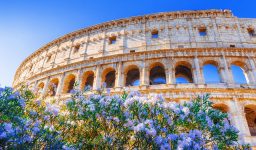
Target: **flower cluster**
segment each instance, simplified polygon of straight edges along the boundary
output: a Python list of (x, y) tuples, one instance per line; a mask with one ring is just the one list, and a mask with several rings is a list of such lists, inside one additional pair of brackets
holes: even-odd
[(0, 88), (0, 148), (37, 149), (125, 149), (160, 149), (164, 150), (177, 149), (227, 149), (231, 148), (244, 149), (249, 149), (249, 146), (237, 145), (238, 135), (238, 130), (229, 123), (228, 115), (212, 108), (208, 95), (196, 98), (195, 100), (182, 104), (165, 101), (161, 95), (143, 95), (138, 92), (133, 92), (116, 95), (110, 95), (110, 93), (98, 90), (98, 93), (84, 91), (80, 91), (76, 89), (72, 90), (72, 95), (70, 99), (66, 100), (64, 104), (60, 104), (39, 99), (26, 89), (19, 92), (15, 92), (10, 88)]

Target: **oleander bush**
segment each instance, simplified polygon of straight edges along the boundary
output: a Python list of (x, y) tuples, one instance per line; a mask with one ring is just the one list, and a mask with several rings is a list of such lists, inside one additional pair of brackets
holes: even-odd
[(148, 96), (142, 95), (138, 92), (126, 92), (126, 89), (122, 94), (116, 95), (110, 95), (108, 91), (100, 90), (94, 93), (91, 91), (80, 91), (75, 88), (72, 92), (71, 98), (65, 101), (59, 101), (49, 98), (41, 97), (24, 87), (17, 91), (7, 87), (5, 88), (0, 88), (0, 149), (161, 149), (165, 150), (176, 149), (250, 149), (249, 145), (238, 145), (238, 130), (230, 124), (228, 115), (212, 108), (212, 103), (209, 99), (209, 95), (199, 96), (193, 100), (182, 104), (165, 101), (161, 95)]

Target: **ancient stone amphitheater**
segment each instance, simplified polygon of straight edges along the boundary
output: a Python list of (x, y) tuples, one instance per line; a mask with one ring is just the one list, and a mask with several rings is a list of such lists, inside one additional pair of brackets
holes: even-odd
[[(230, 114), (232, 118), (232, 122), (240, 131), (240, 142), (245, 142), (256, 146), (256, 71), (255, 67), (256, 63), (256, 19), (236, 18), (230, 10), (205, 10), (203, 11), (185, 11), (160, 13), (117, 20), (104, 23), (93, 26), (76, 31), (63, 36), (47, 44), (35, 52), (24, 61), (17, 70), (14, 80), (13, 85), (15, 89), (28, 82), (30, 87), (37, 91), (52, 97), (61, 99), (69, 96), (75, 81), (79, 81), (81, 90), (89, 85), (95, 90), (101, 87), (102, 83), (106, 83), (106, 87), (113, 93), (121, 92), (123, 87), (129, 87), (130, 90), (137, 90), (146, 94), (162, 93), (168, 100), (172, 100), (180, 102), (186, 101), (199, 94), (210, 93), (215, 104), (214, 107)], [(213, 74), (204, 70), (205, 66), (214, 66), (219, 79), (214, 81), (205, 79)], [(242, 71), (244, 82), (236, 78), (236, 72), (232, 70), (235, 66)]]

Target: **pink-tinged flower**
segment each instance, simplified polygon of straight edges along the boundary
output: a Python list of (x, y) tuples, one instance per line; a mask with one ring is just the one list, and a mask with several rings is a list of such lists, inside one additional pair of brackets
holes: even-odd
[(132, 120), (131, 122), (130, 118), (124, 125), (126, 127), (132, 127), (134, 124)]
[(114, 116), (113, 120), (118, 123), (120, 122), (119, 118), (115, 117)]
[(50, 116), (47, 115), (46, 117), (45, 115), (43, 119), (46, 121), (49, 121), (50, 120)]
[(135, 132), (140, 132), (145, 130), (145, 125), (143, 123), (139, 123), (136, 127), (135, 125), (133, 129)]
[(53, 105), (47, 104), (46, 108), (46, 112), (47, 112), (54, 116), (57, 116), (60, 110), (59, 106), (55, 105)]
[(157, 133), (155, 129), (153, 128), (149, 128), (151, 129), (145, 129), (147, 135), (152, 136), (154, 137), (154, 135), (155, 137)]

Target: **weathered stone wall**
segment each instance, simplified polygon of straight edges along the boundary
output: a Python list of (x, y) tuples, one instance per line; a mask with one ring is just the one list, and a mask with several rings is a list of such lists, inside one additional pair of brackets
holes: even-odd
[[(256, 59), (256, 37), (253, 32), (256, 27), (256, 19), (241, 19), (236, 17), (228, 10), (208, 10), (204, 11), (191, 11), (164, 13), (135, 17), (108, 22), (73, 32), (51, 42), (38, 50), (25, 60), (18, 69), (14, 79), (13, 86), (17, 88), (22, 84), (29, 82), (29, 86), (35, 90), (41, 89), (43, 94), (49, 92), (49, 87), (54, 84), (57, 92), (52, 95), (60, 99), (70, 96), (67, 91), (73, 78), (81, 84), (79, 88), (84, 89), (88, 75), (93, 75), (93, 89), (96, 90), (101, 87), (108, 73), (114, 71), (114, 86), (110, 89), (112, 93), (121, 92), (124, 86), (125, 88), (128, 71), (132, 69), (138, 69), (140, 82), (139, 86), (132, 86), (127, 88), (140, 91), (144, 94), (163, 94), (169, 100), (174, 100), (180, 102), (186, 101), (199, 94), (211, 93), (212, 99), (215, 103), (225, 107), (227, 111), (231, 116), (232, 122), (240, 131), (240, 143), (248, 142), (256, 147), (256, 137), (251, 135), (245, 115), (245, 107), (253, 105), (256, 105), (256, 71), (255, 67)], [(208, 64), (211, 64), (217, 67), (220, 78), (220, 82), (216, 83), (209, 83), (205, 82), (203, 71), (203, 67)], [(166, 82), (165, 84), (152, 85), (150, 79), (150, 70), (157, 66), (163, 68)], [(181, 65), (184, 66), (191, 72), (192, 83), (180, 84), (176, 82), (177, 73), (176, 68)], [(236, 65), (242, 68), (246, 76), (247, 82), (242, 84), (235, 82), (233, 76), (231, 69), (231, 65)]]

